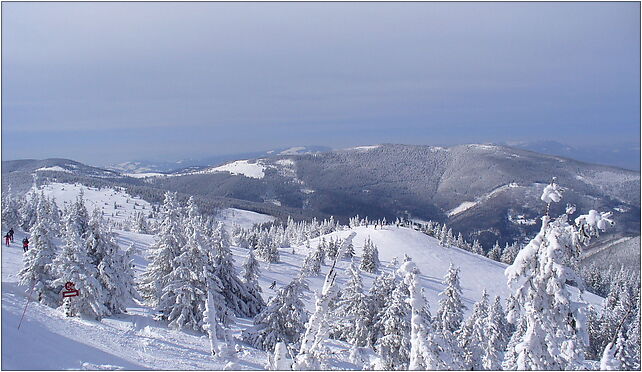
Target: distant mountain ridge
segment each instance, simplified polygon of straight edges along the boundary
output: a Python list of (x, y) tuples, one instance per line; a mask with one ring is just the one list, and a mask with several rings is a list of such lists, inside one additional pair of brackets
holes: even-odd
[(266, 151), (226, 154), (206, 157), (199, 159), (186, 159), (173, 162), (169, 161), (157, 161), (143, 160), (129, 161), (108, 165), (104, 168), (122, 173), (148, 173), (152, 172), (165, 173), (179, 172), (186, 169), (197, 169), (206, 167), (219, 165), (232, 160), (245, 159), (283, 155), (289, 154), (289, 155), (319, 152), (331, 150), (328, 146), (301, 146), (285, 148), (279, 148), (272, 150)]
[(526, 142), (509, 142), (501, 145), (507, 145), (511, 147), (518, 148), (551, 155), (561, 156), (585, 162), (592, 163), (615, 166), (627, 169), (640, 171), (640, 142), (623, 143), (612, 145), (602, 145), (572, 146), (553, 141), (528, 141)]
[[(323, 218), (332, 215), (343, 221), (355, 215), (392, 219), (399, 217), (445, 222), (456, 231), (462, 232), (467, 240), (479, 239), (487, 248), (498, 239), (501, 243), (523, 239), (538, 230), (538, 220), (546, 207), (539, 199), (542, 189), (556, 176), (559, 184), (566, 189), (563, 202), (552, 206), (551, 213), (562, 214), (567, 202), (575, 204), (581, 212), (589, 209), (612, 210), (617, 223), (615, 233), (622, 235), (640, 235), (640, 173), (620, 168), (586, 163), (570, 159), (505, 146), (472, 144), (447, 147), (383, 144), (330, 151), (287, 155), (273, 155), (233, 162), (211, 167), (201, 167), (182, 173), (175, 172), (164, 176), (137, 178), (127, 177), (111, 172), (111, 178), (92, 170), (82, 177), (74, 173), (48, 171), (51, 176), (61, 180), (101, 183), (109, 182), (134, 188), (140, 195), (148, 194), (159, 200), (164, 190), (176, 191), (184, 195), (194, 195), (205, 203), (243, 208), (284, 218), (290, 215), (296, 218)], [(3, 176), (14, 177), (4, 169), (35, 169), (3, 162)]]

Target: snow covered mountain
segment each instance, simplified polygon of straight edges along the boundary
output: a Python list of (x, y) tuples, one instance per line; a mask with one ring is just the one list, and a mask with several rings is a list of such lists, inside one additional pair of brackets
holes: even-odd
[(2, 162), (2, 178), (3, 190), (7, 190), (4, 188), (10, 185), (12, 193), (24, 194), (31, 190), (34, 182), (41, 184), (49, 182), (49, 180), (62, 179), (68, 183), (72, 183), (85, 180), (98, 180), (99, 182), (108, 183), (120, 182), (126, 178), (117, 172), (90, 166), (72, 160), (64, 159), (46, 159), (42, 160), (28, 159), (23, 160), (5, 161)]
[[(565, 200), (583, 210), (589, 209), (612, 210), (618, 223), (613, 233), (619, 236), (640, 235), (640, 173), (624, 169), (585, 163), (566, 158), (502, 146), (477, 144), (448, 147), (415, 146), (383, 144), (323, 152), (301, 153), (302, 149), (286, 149), (263, 157), (239, 159), (210, 167), (201, 167), (165, 174), (154, 173), (125, 175), (89, 167), (86, 173), (70, 173), (54, 168), (57, 162), (39, 163), (3, 162), (3, 183), (11, 183), (13, 189), (32, 182), (32, 175), (37, 168), (51, 169), (46, 176), (68, 183), (79, 182), (94, 186), (121, 186), (151, 202), (161, 202), (164, 190), (176, 191), (185, 196), (195, 195), (206, 214), (221, 208), (238, 208), (272, 215), (284, 219), (291, 215), (294, 219), (327, 218), (332, 215), (343, 222), (355, 215), (393, 220), (397, 217), (444, 222), (470, 241), (478, 238), (487, 250), (498, 240), (502, 244), (532, 236), (538, 227), (536, 220), (543, 212), (538, 196), (554, 175), (566, 190)], [(564, 206), (555, 206), (552, 213), (561, 213)]]
[(59, 172), (89, 176), (107, 178), (113, 177), (116, 178), (120, 177), (120, 173), (86, 165), (72, 160), (51, 158), (43, 160), (28, 159), (9, 161), (3, 161), (2, 168), (2, 173), (9, 173), (22, 172), (34, 174), (40, 172)]
[(493, 145), (466, 145), (447, 148), (424, 146), (390, 145), (375, 145), (304, 155), (289, 155), (237, 161), (172, 177), (151, 177), (146, 182), (157, 187), (211, 197), (222, 196), (298, 210), (304, 213), (316, 212), (322, 216), (334, 215), (342, 221), (354, 215), (393, 219), (400, 216), (418, 219), (446, 222), (470, 240), (478, 239), (488, 248), (497, 240), (503, 243), (531, 235), (537, 227), (536, 218), (541, 215), (542, 207), (538, 197), (554, 175), (567, 191), (567, 201), (581, 208), (594, 208), (615, 211), (619, 234), (635, 234), (640, 232), (640, 177), (639, 173), (618, 168), (583, 163), (575, 160)]

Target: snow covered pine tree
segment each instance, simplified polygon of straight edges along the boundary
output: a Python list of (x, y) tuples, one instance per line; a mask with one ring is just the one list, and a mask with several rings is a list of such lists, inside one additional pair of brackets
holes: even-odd
[(584, 311), (585, 306), (580, 296), (571, 293), (569, 282), (581, 287), (582, 280), (567, 263), (577, 261), (581, 245), (587, 243), (591, 236), (613, 223), (609, 218), (611, 213), (601, 213), (591, 210), (589, 214), (577, 217), (574, 224), (569, 223), (569, 216), (575, 212), (575, 207), (567, 206), (566, 213), (553, 220), (548, 215), (550, 203), (561, 201), (563, 189), (556, 184), (554, 179), (552, 183), (546, 186), (540, 199), (547, 204), (547, 214), (542, 217), (542, 225), (540, 231), (516, 257), (514, 263), (505, 270), (509, 285), (516, 300), (510, 312), (517, 312), (508, 317), (514, 322), (520, 315), (526, 327), (519, 339), (513, 340), (516, 356), (504, 362), (504, 369), (533, 370), (558, 370), (587, 368), (584, 362), (586, 346), (588, 342), (587, 323)]
[(277, 294), (268, 303), (266, 308), (254, 318), (253, 326), (243, 331), (242, 336), (244, 341), (257, 348), (268, 351), (273, 349), (277, 342), (294, 343), (298, 341), (305, 329), (305, 323), (308, 319), (304, 304), (302, 300), (303, 296), (303, 291), (308, 288), (304, 278), (298, 277), (282, 288), (278, 290)]
[(23, 269), (19, 272), (20, 284), (28, 287), (30, 292), (33, 291), (38, 302), (53, 307), (57, 307), (60, 303), (60, 295), (51, 282), (57, 277), (52, 264), (55, 258), (56, 252), (56, 247), (53, 240), (52, 222), (46, 210), (46, 199), (42, 196), (38, 198), (35, 225), (32, 229), (31, 240), (31, 248), (24, 255), (24, 260)]
[(323, 356), (322, 345), (330, 330), (327, 318), (329, 313), (329, 304), (337, 297), (336, 278), (337, 273), (336, 266), (337, 262), (343, 257), (348, 246), (356, 235), (353, 231), (342, 243), (337, 252), (337, 254), (331, 267), (326, 276), (322, 290), (317, 295), (315, 306), (315, 311), (306, 325), (305, 332), (301, 341), (301, 346), (298, 354), (295, 358), (295, 362), (292, 368), (303, 370), (311, 370), (318, 369), (322, 366)]

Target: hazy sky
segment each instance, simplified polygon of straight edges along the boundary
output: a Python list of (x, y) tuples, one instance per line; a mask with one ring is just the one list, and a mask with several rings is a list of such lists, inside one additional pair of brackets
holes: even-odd
[(553, 139), (570, 144), (631, 141), (640, 139), (640, 3), (126, 3), (3, 3), (2, 8), (2, 159), (64, 157), (99, 165), (133, 159), (177, 159), (308, 144), (336, 147), (378, 143), (446, 144), (541, 139)]

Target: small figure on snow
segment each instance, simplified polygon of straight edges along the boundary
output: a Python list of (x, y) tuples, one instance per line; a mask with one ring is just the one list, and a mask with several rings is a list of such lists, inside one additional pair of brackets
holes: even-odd
[(277, 281), (273, 281), (271, 285), (269, 287), (270, 289), (274, 289), (277, 283), (275, 282)]
[(11, 245), (10, 244), (11, 237), (9, 233), (8, 233), (4, 236), (5, 238), (5, 245), (7, 246)]
[(26, 252), (27, 252), (29, 247), (28, 248), (29, 242), (29, 241), (27, 237), (25, 237), (22, 242), (23, 244), (23, 251)]
[(13, 242), (14, 238), (14, 232), (13, 228), (11, 228), (8, 233), (10, 237), (11, 242)]

